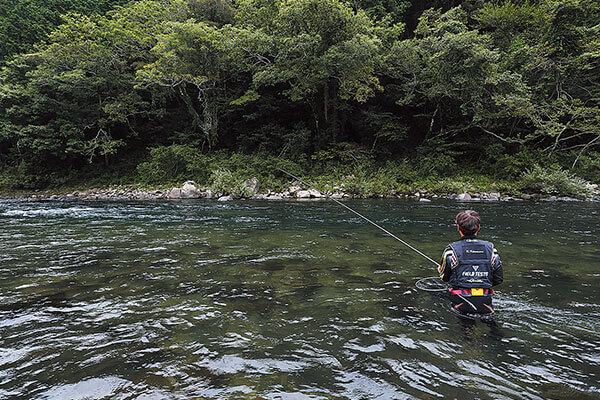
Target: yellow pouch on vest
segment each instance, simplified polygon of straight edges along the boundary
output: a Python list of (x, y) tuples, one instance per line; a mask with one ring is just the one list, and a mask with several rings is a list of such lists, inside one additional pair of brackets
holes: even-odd
[(471, 295), (474, 296), (483, 296), (484, 292), (483, 288), (472, 288), (471, 291)]

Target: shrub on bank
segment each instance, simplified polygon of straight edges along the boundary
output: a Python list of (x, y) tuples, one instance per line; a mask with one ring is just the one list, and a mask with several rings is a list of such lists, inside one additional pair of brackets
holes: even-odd
[(283, 189), (290, 178), (277, 171), (276, 168), (281, 168), (299, 176), (310, 175), (308, 168), (303, 163), (304, 159), (297, 162), (276, 157), (257, 154), (232, 153), (224, 151), (219, 151), (208, 154), (202, 153), (201, 149), (190, 146), (180, 145), (158, 146), (150, 150), (147, 160), (137, 165), (137, 171), (140, 181), (147, 184), (179, 183), (188, 180), (193, 180), (202, 185), (217, 185), (214, 189), (226, 190), (229, 195), (240, 179), (243, 181), (256, 176), (264, 186), (274, 190)]
[(380, 196), (394, 194), (398, 192), (398, 183), (391, 178), (378, 176), (370, 177), (361, 176), (357, 177), (354, 177), (347, 180), (343, 183), (343, 188), (345, 192), (359, 198), (365, 198), (378, 197)]
[(249, 197), (255, 193), (246, 185), (244, 178), (227, 170), (216, 170), (213, 174), (212, 184), (211, 184), (210, 188), (213, 193), (218, 196), (230, 195), (236, 198)]
[[(579, 197), (590, 197), (594, 192), (584, 179), (558, 166), (551, 166), (549, 161), (538, 163), (524, 174), (514, 178), (510, 174), (503, 176), (496, 171), (464, 168), (454, 172), (445, 169), (451, 163), (448, 157), (438, 158), (435, 165), (417, 156), (408, 158), (383, 161), (356, 151), (352, 148), (343, 147), (344, 155), (352, 150), (352, 157), (343, 159), (338, 155), (334, 159), (324, 152), (318, 160), (300, 156), (293, 159), (288, 159), (265, 154), (249, 154), (218, 151), (205, 154), (199, 148), (183, 145), (171, 145), (152, 148), (140, 164), (141, 154), (133, 154), (127, 162), (106, 166), (102, 171), (92, 164), (75, 172), (58, 174), (50, 169), (43, 173), (23, 162), (18, 167), (0, 168), (0, 188), (11, 190), (28, 190), (48, 187), (56, 189), (67, 187), (78, 189), (86, 187), (103, 187), (113, 184), (140, 184), (150, 187), (180, 185), (183, 181), (192, 180), (204, 187), (210, 187), (215, 194), (230, 194), (239, 198), (250, 194), (244, 183), (252, 177), (258, 178), (262, 193), (268, 191), (283, 192), (293, 184), (298, 184), (294, 179), (278, 170), (280, 168), (316, 185), (319, 190), (336, 192), (340, 190), (359, 198), (367, 198), (398, 194), (413, 194), (418, 191), (439, 195), (456, 193), (497, 192), (512, 195), (518, 195), (524, 192)], [(600, 160), (597, 153), (579, 155), (577, 168), (571, 171), (580, 171), (584, 167), (593, 177), (600, 168)], [(525, 165), (535, 154), (524, 151), (518, 154), (519, 165)], [(501, 161), (509, 163), (509, 156)], [(574, 158), (563, 162), (573, 163)]]
[(207, 179), (210, 173), (206, 167), (207, 162), (206, 156), (202, 154), (200, 150), (191, 146), (181, 145), (173, 145), (169, 146), (162, 146), (150, 149), (148, 160), (139, 164), (137, 168), (138, 175), (143, 183), (153, 183), (176, 182), (192, 178), (197, 180), (201, 177)]
[(537, 193), (545, 195), (559, 195), (579, 197), (589, 197), (593, 196), (593, 191), (588, 182), (581, 178), (573, 174), (558, 167), (551, 167), (545, 168), (535, 164), (534, 167), (522, 174), (520, 181), (520, 185), (523, 191), (531, 193)]

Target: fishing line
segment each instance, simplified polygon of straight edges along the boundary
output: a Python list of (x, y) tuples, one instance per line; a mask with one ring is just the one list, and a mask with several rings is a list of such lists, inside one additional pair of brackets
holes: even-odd
[(433, 263), (437, 266), (440, 264), (405, 241), (395, 235), (363, 215), (341, 202), (327, 194), (322, 192), (313, 185), (284, 170), (280, 168), (274, 167), (276, 169), (286, 174), (304, 184), (320, 193), (320, 194), (333, 201), (355, 214), (384, 232), (388, 235), (400, 242), (409, 248)]

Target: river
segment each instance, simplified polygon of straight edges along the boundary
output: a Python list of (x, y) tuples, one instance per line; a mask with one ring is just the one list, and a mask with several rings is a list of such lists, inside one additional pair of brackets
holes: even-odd
[(417, 279), (436, 275), (435, 265), (332, 202), (219, 202), (201, 200), (185, 202), (0, 202), (0, 399), (411, 399), (600, 399), (600, 204), (587, 202), (561, 203), (540, 202), (462, 203), (438, 200), (431, 203), (397, 200), (347, 201), (350, 205), (437, 260), (447, 243), (458, 239), (453, 217), (466, 206), (478, 210), (484, 219), (480, 237), (494, 242), (503, 261), (505, 281), (496, 291), (496, 324), (459, 320), (449, 309), (447, 299), (415, 289)]

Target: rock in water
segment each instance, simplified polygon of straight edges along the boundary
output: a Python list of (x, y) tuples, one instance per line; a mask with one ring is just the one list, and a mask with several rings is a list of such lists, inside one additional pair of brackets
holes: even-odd
[(222, 202), (230, 201), (233, 200), (233, 197), (229, 195), (227, 196), (223, 196), (218, 198), (217, 201)]

